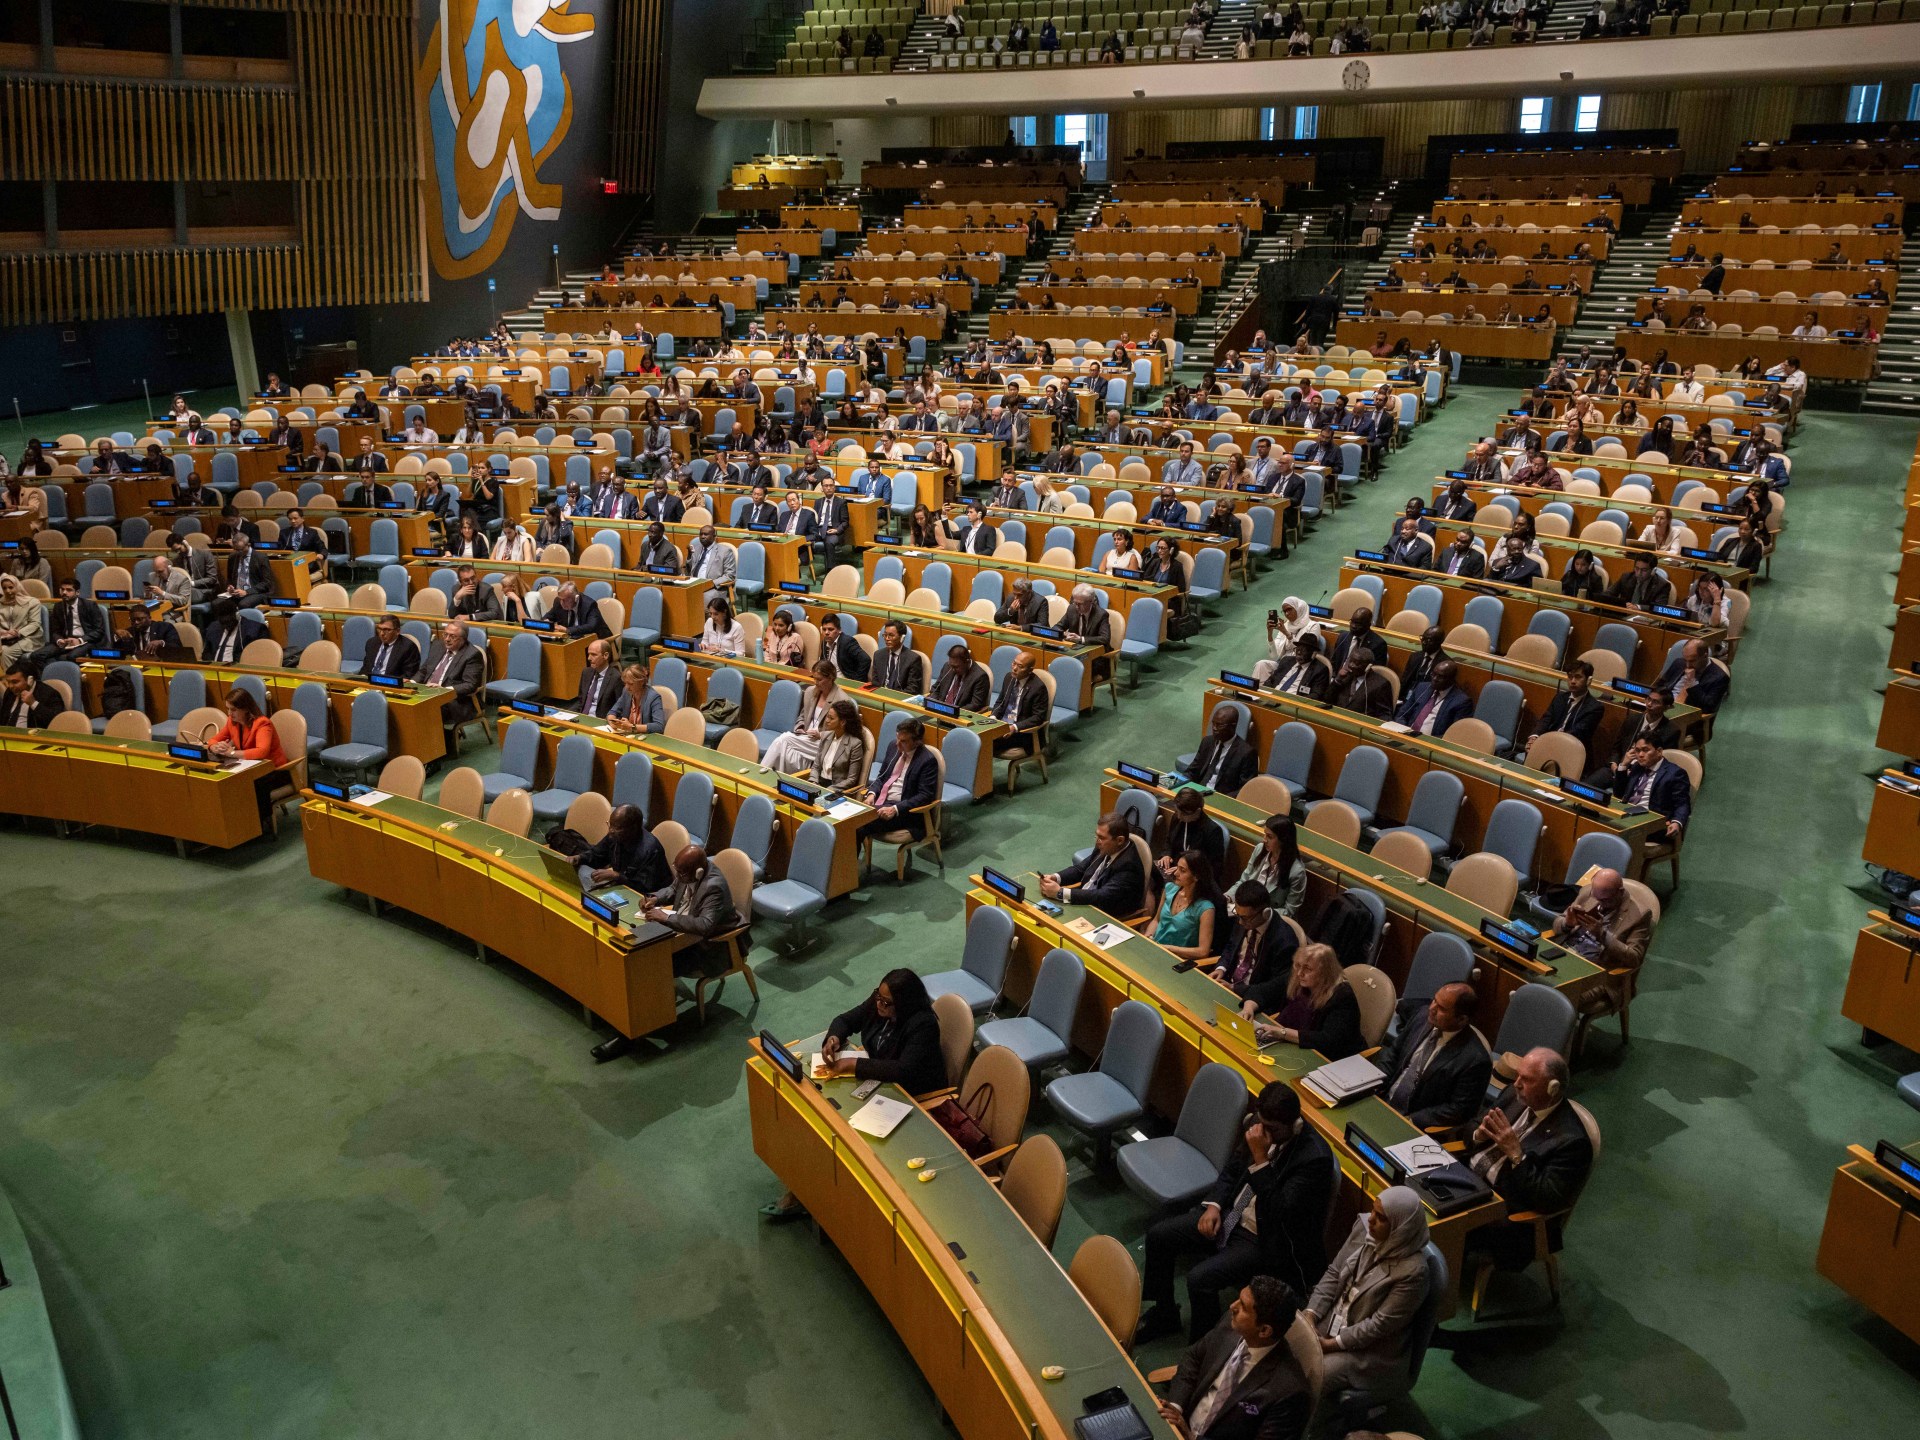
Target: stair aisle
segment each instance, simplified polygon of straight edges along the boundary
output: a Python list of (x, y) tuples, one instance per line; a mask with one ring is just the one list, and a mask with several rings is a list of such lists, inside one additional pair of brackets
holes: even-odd
[[(1574, 324), (1561, 332), (1560, 347), (1563, 352), (1576, 351), (1583, 346), (1611, 349), (1617, 329), (1632, 321), (1638, 297), (1655, 285), (1658, 270), (1672, 252), (1672, 233), (1680, 215), (1680, 202), (1675, 200), (1650, 211), (1639, 234), (1629, 237), (1615, 237), (1608, 260), (1597, 267), (1593, 290), (1581, 306)], [(1678, 190), (1689, 195), (1693, 188), (1683, 183)]]
[(1866, 389), (1862, 408), (1869, 411), (1913, 416), (1920, 415), (1920, 236), (1907, 234), (1902, 252), (1898, 281), (1879, 351), (1879, 375)]

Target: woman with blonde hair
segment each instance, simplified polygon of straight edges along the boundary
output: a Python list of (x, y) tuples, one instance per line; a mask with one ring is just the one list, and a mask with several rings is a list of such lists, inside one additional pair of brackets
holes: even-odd
[[(1316, 942), (1298, 947), (1288, 979), (1254, 993), (1243, 1005), (1243, 1013), (1250, 1015), (1280, 999), (1275, 1013), (1276, 1025), (1257, 1025), (1256, 1034), (1261, 1043), (1277, 1040), (1318, 1052), (1331, 1060), (1347, 1058), (1364, 1048), (1357, 997), (1345, 979), (1344, 969), (1331, 946)], [(1273, 994), (1284, 985), (1284, 996)]]

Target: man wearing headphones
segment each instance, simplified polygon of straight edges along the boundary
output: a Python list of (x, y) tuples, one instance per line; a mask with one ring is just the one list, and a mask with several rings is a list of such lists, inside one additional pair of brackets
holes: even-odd
[[(1511, 1211), (1560, 1212), (1573, 1205), (1591, 1172), (1595, 1152), (1584, 1121), (1568, 1101), (1569, 1068), (1563, 1056), (1542, 1046), (1528, 1052), (1519, 1062), (1513, 1080), (1480, 1119), (1468, 1142), (1468, 1163), (1507, 1203)], [(1501, 1220), (1469, 1232), (1466, 1244), (1503, 1268), (1523, 1268), (1533, 1257), (1533, 1226)], [(1549, 1243), (1554, 1250), (1561, 1246), (1560, 1221), (1549, 1221)]]
[(1262, 1087), (1248, 1115), (1241, 1145), (1204, 1202), (1194, 1210), (1155, 1223), (1146, 1234), (1143, 1299), (1152, 1303), (1135, 1336), (1136, 1346), (1179, 1331), (1180, 1313), (1174, 1292), (1174, 1264), (1182, 1253), (1197, 1256), (1187, 1273), (1191, 1341), (1197, 1341), (1219, 1323), (1222, 1292), (1243, 1286), (1256, 1275), (1271, 1275), (1297, 1295), (1309, 1294), (1328, 1264), (1323, 1232), (1338, 1173), (1327, 1142), (1303, 1121), (1299, 1097), (1288, 1083), (1275, 1080)]
[(677, 853), (673, 862), (674, 877), (671, 886), (655, 895), (644, 917), (683, 934), (698, 936), (701, 942), (676, 953), (673, 967), (676, 975), (713, 974), (725, 969), (729, 958), (722, 948), (706, 943), (715, 936), (737, 928), (741, 922), (724, 875), (711, 862), (703, 847), (689, 844)]

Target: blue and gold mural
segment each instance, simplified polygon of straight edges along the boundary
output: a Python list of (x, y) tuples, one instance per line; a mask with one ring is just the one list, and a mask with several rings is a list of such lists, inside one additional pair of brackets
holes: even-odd
[(594, 38), (596, 23), (593, 15), (569, 13), (569, 0), (435, 0), (439, 13), (417, 70), (417, 91), (429, 153), (430, 211), (426, 228), (435, 272), (446, 280), (468, 277), (487, 269), (508, 245), (519, 212), (539, 221), (559, 221), (564, 190), (550, 163), (568, 135), (575, 115), (572, 85), (562, 64), (562, 46)]

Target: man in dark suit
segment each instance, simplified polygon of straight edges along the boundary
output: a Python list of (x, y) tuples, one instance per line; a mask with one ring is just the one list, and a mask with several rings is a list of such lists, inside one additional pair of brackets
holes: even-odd
[(766, 486), (756, 484), (751, 490), (748, 504), (743, 508), (740, 519), (741, 525), (749, 527), (757, 525), (776, 526), (780, 517), (779, 509), (767, 498)]
[(222, 595), (210, 603), (203, 639), (203, 662), (210, 664), (233, 664), (251, 641), (269, 636), (263, 623), (240, 614), (241, 602), (230, 595)]
[(661, 845), (648, 831), (637, 806), (623, 804), (610, 812), (606, 833), (600, 841), (577, 857), (576, 867), (583, 891), (613, 885), (625, 885), (649, 897), (670, 886), (673, 876)]
[(314, 450), (303, 467), (310, 473), (344, 473), (344, 463), (341, 456), (325, 442), (316, 440)]
[(1400, 667), (1401, 692), (1408, 695), (1414, 687), (1431, 679), (1434, 668), (1445, 658), (1444, 647), (1445, 633), (1437, 626), (1430, 626), (1421, 634), (1420, 647)]
[(1600, 763), (1585, 776), (1587, 783), (1609, 788), (1615, 768), (1624, 765), (1626, 756), (1634, 743), (1645, 735), (1659, 751), (1678, 746), (1680, 739), (1678, 728), (1666, 715), (1673, 699), (1670, 692), (1656, 685), (1649, 692), (1615, 737), (1608, 763)]
[(1422, 1128), (1462, 1125), (1483, 1106), (1493, 1059), (1471, 1026), (1478, 996), (1470, 984), (1444, 984), (1426, 1004), (1412, 998), (1401, 1003), (1398, 1036), (1374, 1061), (1388, 1077), (1383, 1095), (1387, 1102)]
[(830, 564), (842, 545), (847, 543), (850, 530), (850, 514), (846, 500), (836, 492), (831, 477), (824, 477), (812, 507), (815, 523), (814, 528), (826, 559)]
[(1588, 661), (1575, 659), (1566, 668), (1567, 688), (1557, 694), (1548, 707), (1534, 733), (1538, 735), (1563, 731), (1579, 740), (1584, 747), (1590, 747), (1605, 708), (1602, 702), (1590, 692), (1594, 669)]
[[(1467, 1148), (1469, 1166), (1492, 1186), (1511, 1211), (1560, 1212), (1574, 1204), (1590, 1174), (1595, 1156), (1586, 1128), (1568, 1100), (1568, 1065), (1558, 1053), (1543, 1047), (1528, 1052), (1520, 1061), (1514, 1078), (1473, 1129)], [(1533, 1226), (1502, 1220), (1474, 1229), (1467, 1237), (1467, 1249), (1485, 1254), (1502, 1266), (1523, 1267), (1533, 1255)], [(1549, 1243), (1558, 1249), (1561, 1227), (1557, 1220), (1549, 1224)]]
[(972, 501), (967, 504), (967, 522), (961, 533), (960, 548), (963, 553), (991, 557), (996, 553), (999, 542), (999, 530), (988, 521), (987, 512), (980, 502)]
[(1393, 699), (1391, 687), (1384, 678), (1371, 672), (1372, 652), (1357, 646), (1336, 673), (1326, 696), (1330, 705), (1351, 710), (1377, 720), (1388, 719), (1392, 712)]
[(995, 624), (1025, 629), (1045, 622), (1047, 609), (1044, 598), (1035, 591), (1030, 580), (1022, 578), (1015, 580), (1010, 594), (996, 612)]
[(579, 690), (572, 708), (582, 715), (607, 716), (623, 689), (614, 662), (614, 650), (609, 640), (597, 638), (589, 642)]
[(410, 679), (418, 669), (420, 661), (418, 647), (411, 638), (401, 633), (399, 618), (391, 613), (377, 619), (374, 636), (366, 643), (360, 674), (367, 678), (386, 677)]
[(47, 727), (63, 707), (59, 693), (53, 686), (38, 679), (35, 671), (24, 658), (9, 665), (4, 676), (4, 694), (0, 696), (0, 726), (25, 729), (39, 729)]
[(1389, 643), (1373, 630), (1374, 611), (1369, 607), (1363, 606), (1355, 611), (1350, 618), (1348, 628), (1334, 643), (1329, 659), (1336, 672), (1344, 669), (1351, 653), (1356, 647), (1366, 653), (1368, 664), (1387, 664), (1390, 651)]
[(804, 505), (798, 491), (790, 490), (785, 495), (784, 508), (780, 511), (777, 524), (779, 532), (810, 539), (816, 534), (817, 522), (813, 511)]
[(593, 503), (593, 515), (600, 518), (632, 519), (638, 517), (638, 506), (633, 496), (626, 491), (624, 480), (619, 476), (609, 474), (595, 496)]
[(1457, 683), (1457, 666), (1451, 659), (1442, 659), (1434, 662), (1428, 679), (1415, 686), (1403, 699), (1394, 718), (1417, 734), (1439, 737), (1456, 721), (1471, 716), (1472, 700)]
[(871, 666), (867, 682), (877, 688), (912, 695), (922, 695), (925, 691), (925, 668), (921, 658), (906, 645), (904, 628), (898, 621), (889, 620), (882, 627), (880, 647), (871, 658)]
[(1238, 735), (1235, 708), (1221, 703), (1212, 712), (1208, 734), (1199, 747), (1186, 771), (1188, 778), (1220, 794), (1231, 797), (1257, 772), (1258, 760), (1252, 746)]
[(474, 720), (478, 714), (475, 697), (486, 682), (487, 658), (481, 647), (469, 643), (467, 622), (452, 618), (442, 628), (439, 641), (422, 660), (414, 678), (418, 683), (449, 688), (455, 692), (444, 713), (445, 726), (449, 734), (458, 726)]
[(1198, 1340), (1218, 1323), (1221, 1291), (1239, 1288), (1256, 1275), (1272, 1275), (1298, 1294), (1309, 1294), (1327, 1265), (1324, 1231), (1337, 1174), (1333, 1153), (1319, 1132), (1303, 1121), (1298, 1094), (1285, 1080), (1263, 1085), (1244, 1123), (1243, 1141), (1200, 1206), (1151, 1225), (1146, 1234), (1142, 1300), (1151, 1304), (1135, 1336), (1135, 1345), (1178, 1331), (1180, 1315), (1174, 1292), (1174, 1264), (1182, 1254), (1199, 1256), (1187, 1271), (1187, 1289), (1191, 1312), (1189, 1339)]
[(328, 549), (324, 533), (317, 528), (307, 524), (303, 512), (296, 508), (288, 510), (280, 537), (280, 545), (290, 550), (325, 555)]
[(1158, 525), (1183, 526), (1187, 519), (1185, 504), (1179, 497), (1176, 488), (1166, 484), (1161, 489), (1147, 516), (1149, 522)]
[(1642, 807), (1667, 819), (1665, 839), (1678, 841), (1691, 816), (1691, 784), (1685, 771), (1663, 756), (1648, 736), (1642, 735), (1628, 749), (1624, 764), (1613, 768), (1609, 786), (1614, 796), (1630, 806)]
[(904, 830), (918, 840), (926, 834), (926, 818), (919, 811), (939, 798), (939, 763), (924, 742), (925, 724), (916, 717), (908, 717), (897, 727), (894, 740), (882, 757), (878, 771), (879, 779), (868, 788), (867, 802), (874, 807), (876, 818), (861, 826), (860, 837), (864, 839)]
[(611, 631), (597, 601), (590, 601), (581, 596), (573, 582), (569, 581), (562, 584), (556, 592), (554, 601), (545, 618), (574, 638), (593, 636), (603, 639), (611, 639)]
[(1698, 281), (1695, 288), (1709, 291), (1716, 296), (1720, 294), (1725, 282), (1727, 274), (1723, 255), (1717, 252), (1712, 255), (1709, 266)]
[(1210, 973), (1245, 1001), (1253, 990), (1288, 978), (1298, 941), (1294, 930), (1272, 908), (1272, 895), (1262, 883), (1250, 880), (1242, 882), (1232, 891), (1229, 923), (1218, 939), (1219, 963)]
[(1326, 700), (1333, 681), (1333, 672), (1321, 652), (1322, 644), (1318, 633), (1304, 630), (1295, 640), (1291, 651), (1275, 668), (1268, 682), (1268, 687), (1280, 693), (1300, 695), (1319, 701)]
[(1433, 559), (1433, 543), (1420, 529), (1418, 520), (1410, 517), (1404, 517), (1398, 521), (1395, 535), (1388, 545), (1385, 552), (1387, 563), (1411, 568), (1424, 569), (1430, 567)]
[(105, 609), (93, 600), (81, 597), (77, 580), (69, 576), (58, 583), (59, 598), (51, 608), (46, 631), (47, 644), (32, 654), (31, 659), (36, 671), (56, 659), (79, 659), (89, 648), (110, 644), (110, 629)]
[(999, 695), (993, 702), (992, 715), (1013, 727), (1013, 733), (1002, 738), (995, 746), (996, 755), (1006, 757), (1031, 754), (1039, 743), (1039, 731), (1046, 721), (1050, 706), (1049, 695), (1044, 683), (1035, 676), (1036, 664), (1033, 653), (1022, 651), (1013, 659)]
[(1469, 531), (1462, 530), (1456, 533), (1452, 541), (1434, 562), (1434, 568), (1448, 575), (1471, 579), (1484, 577), (1486, 567), (1485, 557), (1474, 547), (1474, 535)]
[(1040, 878), (1043, 897), (1063, 903), (1091, 905), (1118, 919), (1140, 914), (1145, 900), (1145, 873), (1138, 853), (1132, 842), (1133, 829), (1125, 815), (1110, 811), (1097, 821), (1094, 848), (1084, 861)]
[(1435, 508), (1434, 513), (1439, 521), (1449, 521), (1462, 524), (1471, 523), (1477, 513), (1478, 506), (1467, 492), (1467, 483), (1462, 480), (1453, 480)]
[(1655, 573), (1655, 559), (1650, 553), (1636, 553), (1632, 560), (1632, 568), (1611, 586), (1603, 598), (1607, 604), (1642, 610), (1669, 602), (1672, 591), (1670, 581)]
[(389, 466), (386, 456), (374, 447), (372, 437), (362, 435), (359, 444), (359, 451), (349, 466), (349, 473), (362, 477), (358, 503), (365, 504), (384, 505), (392, 499), (391, 490), (386, 484), (374, 478), (388, 472)]
[(667, 479), (663, 474), (655, 478), (650, 492), (642, 503), (641, 512), (644, 518), (666, 524), (678, 523), (684, 515), (684, 506), (681, 500), (669, 491)]
[(127, 613), (127, 630), (116, 635), (113, 643), (124, 657), (155, 656), (165, 649), (180, 647), (182, 643), (175, 625), (163, 620), (154, 620), (146, 605), (133, 605)]
[(1681, 655), (1666, 665), (1655, 682), (1656, 688), (1667, 691), (1677, 703), (1689, 704), (1710, 714), (1716, 713), (1726, 696), (1730, 682), (1727, 672), (1714, 662), (1705, 641), (1691, 638), (1684, 646)]
[(822, 617), (819, 627), (820, 635), (820, 657), (834, 665), (840, 676), (851, 681), (863, 683), (868, 679), (871, 668), (871, 658), (852, 636), (843, 632), (838, 615), (830, 614)]
[(949, 648), (947, 662), (935, 678), (928, 692), (929, 698), (969, 711), (985, 713), (991, 693), (991, 676), (989, 671), (975, 660), (964, 644), (955, 644)]
[(235, 599), (241, 607), (259, 606), (274, 595), (275, 589), (270, 565), (266, 558), (253, 550), (251, 543), (244, 533), (237, 533), (225, 569), (225, 594)]
[(1305, 1435), (1313, 1402), (1307, 1376), (1285, 1338), (1298, 1313), (1298, 1298), (1283, 1282), (1265, 1274), (1253, 1276), (1240, 1288), (1226, 1319), (1192, 1344), (1183, 1357), (1165, 1398), (1157, 1402), (1161, 1418), (1184, 1440), (1298, 1440)]

